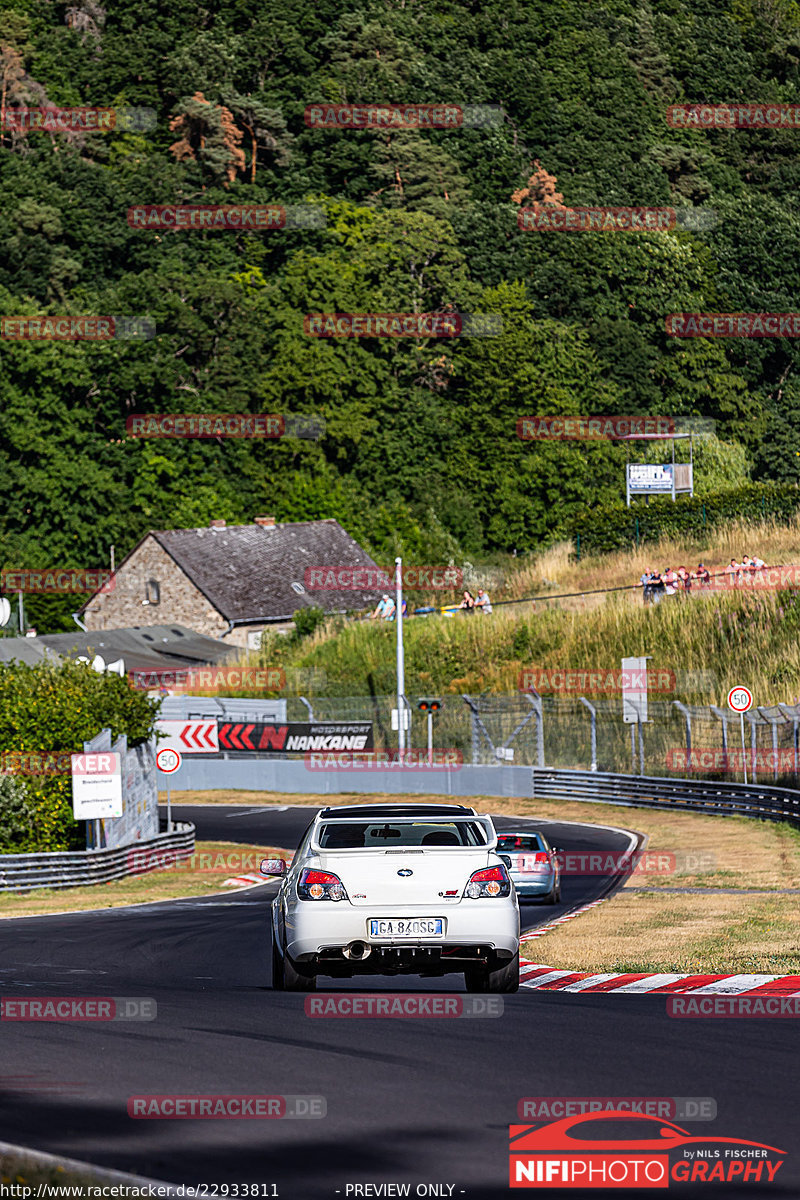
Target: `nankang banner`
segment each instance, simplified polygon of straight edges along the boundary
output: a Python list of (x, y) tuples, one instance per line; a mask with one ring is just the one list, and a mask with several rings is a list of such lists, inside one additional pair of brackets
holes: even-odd
[(373, 749), (373, 725), (372, 721), (292, 723), (249, 723), (220, 721), (218, 727), (219, 750), (254, 751), (264, 753), (279, 753), (330, 750), (350, 750), (357, 751)]

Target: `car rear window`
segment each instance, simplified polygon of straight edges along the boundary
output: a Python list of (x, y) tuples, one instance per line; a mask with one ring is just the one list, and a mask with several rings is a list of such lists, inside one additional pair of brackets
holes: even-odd
[(547, 850), (547, 846), (543, 838), (535, 833), (527, 834), (498, 834), (498, 843), (497, 848), (498, 852), (512, 853), (516, 851), (526, 852)]
[(390, 849), (402, 847), (441, 848), (449, 846), (457, 847), (486, 845), (485, 829), (479, 822), (465, 821), (449, 822), (431, 821), (383, 821), (360, 824), (328, 822), (321, 825), (318, 843), (323, 849), (349, 849), (353, 848)]

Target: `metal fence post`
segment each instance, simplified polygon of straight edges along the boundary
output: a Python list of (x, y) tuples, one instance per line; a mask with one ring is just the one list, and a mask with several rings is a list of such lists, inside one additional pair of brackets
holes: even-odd
[(690, 771), (691, 763), (692, 738), (691, 719), (691, 715), (687, 706), (678, 701), (672, 701), (673, 705), (683, 714), (685, 721), (685, 734), (686, 738), (687, 766), (686, 774)]
[(596, 772), (598, 768), (597, 759), (597, 742), (596, 719), (596, 709), (584, 696), (577, 697), (583, 705), (587, 708), (590, 714), (591, 730), (591, 771)]
[(729, 714), (714, 705), (710, 705), (710, 711), (716, 715), (721, 721), (722, 729), (723, 767), (723, 772), (727, 774), (729, 765), (728, 760), (728, 741), (727, 726)]
[(757, 718), (751, 710), (744, 714), (750, 723), (751, 731), (751, 782), (755, 784), (757, 780), (757, 767), (756, 763), (757, 747), (757, 735), (756, 724)]
[(544, 768), (545, 764), (544, 747), (543, 722), (543, 713), (542, 698), (534, 687), (530, 691), (525, 693), (534, 709), (537, 721), (537, 764), (539, 768)]

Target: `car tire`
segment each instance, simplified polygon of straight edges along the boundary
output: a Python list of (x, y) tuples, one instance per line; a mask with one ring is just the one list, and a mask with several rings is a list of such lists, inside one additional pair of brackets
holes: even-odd
[(519, 950), (509, 962), (498, 963), (495, 959), (487, 968), (472, 968), (465, 970), (464, 974), (466, 991), (473, 993), (501, 993), (505, 994), (514, 993), (519, 990)]
[(284, 953), (282, 960), (283, 986), (282, 990), (299, 992), (316, 991), (317, 982), (315, 973), (302, 974), (288, 955)]

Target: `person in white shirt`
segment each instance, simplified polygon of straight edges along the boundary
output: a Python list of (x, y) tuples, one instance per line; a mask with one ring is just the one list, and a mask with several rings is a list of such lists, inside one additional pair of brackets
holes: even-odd
[(485, 614), (492, 614), (492, 607), (490, 599), (487, 593), (482, 589), (480, 589), (475, 600), (475, 608), (480, 610)]

